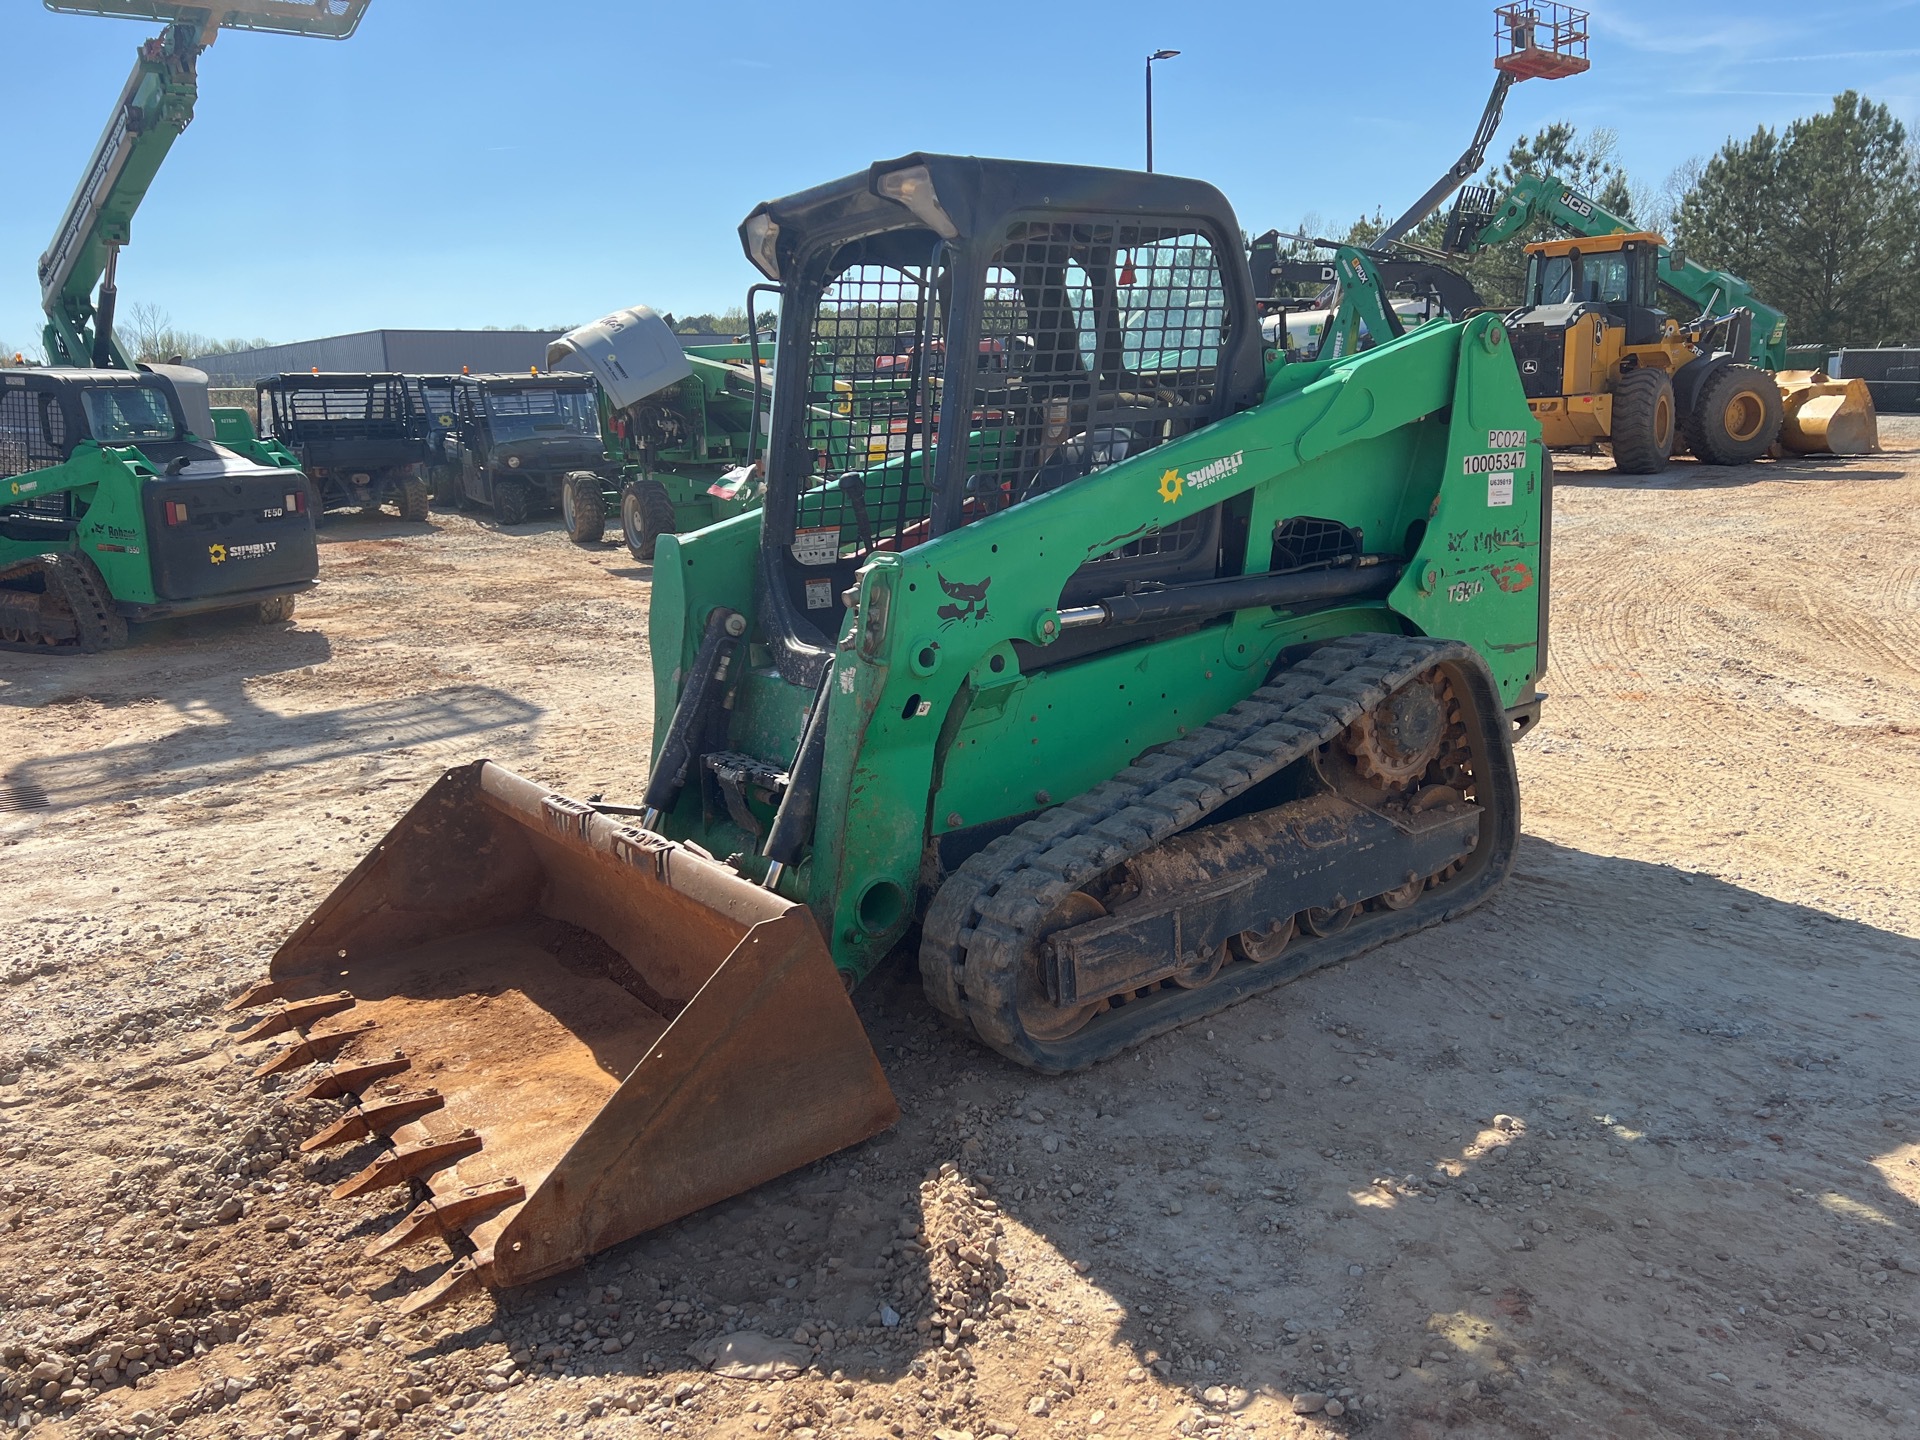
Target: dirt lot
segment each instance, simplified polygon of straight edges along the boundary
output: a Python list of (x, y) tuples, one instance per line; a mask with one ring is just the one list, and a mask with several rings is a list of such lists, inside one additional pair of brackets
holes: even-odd
[[(1920, 422), (1888, 420), (1881, 456), (1626, 480), (1595, 461), (1563, 465), (1555, 526), (1552, 700), (1522, 756), (1527, 836), (1517, 874), (1496, 901), (1467, 919), (1283, 989), (1081, 1077), (1045, 1081), (960, 1042), (936, 1025), (905, 970), (867, 986), (860, 1004), (906, 1113), (894, 1133), (607, 1254), (561, 1280), (403, 1322), (392, 1317), (394, 1262), (359, 1255), (405, 1202), (322, 1198), (365, 1154), (297, 1155), (330, 1109), (248, 1081), (220, 1004), (445, 765), (485, 754), (570, 793), (633, 796), (648, 766), (647, 576), (616, 545), (581, 553), (549, 526), (509, 536), (458, 515), (415, 526), (348, 518), (325, 532), (324, 583), (290, 627), (174, 624), (109, 658), (0, 661), (0, 1158), (0, 1420), (53, 1435), (504, 1436), (532, 1433), (823, 1436), (1801, 1436), (1920, 1435), (1920, 597)], [(727, 1330), (797, 1340), (810, 1368), (784, 1380), (717, 1378), (689, 1353)], [(951, 1347), (933, 1314), (972, 1321)]]

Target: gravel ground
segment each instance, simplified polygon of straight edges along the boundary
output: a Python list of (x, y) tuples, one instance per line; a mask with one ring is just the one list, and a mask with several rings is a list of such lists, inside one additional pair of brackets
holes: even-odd
[(365, 1261), (362, 1244), (398, 1218), (396, 1192), (325, 1201), (366, 1152), (297, 1152), (336, 1109), (254, 1081), (221, 1004), (444, 767), (485, 754), (569, 793), (633, 796), (645, 775), (651, 704), (645, 624), (649, 574), (616, 545), (581, 552), (547, 523), (508, 535), (461, 514), (414, 525), (345, 517), (324, 532), (324, 585), (280, 628), (202, 620), (154, 627), (130, 651), (71, 662), (0, 659), (0, 868), (0, 1422), (49, 1434), (332, 1437), (583, 1435), (962, 1436), (1919, 1436), (1920, 903), (1920, 421), (1888, 417), (1880, 456), (1626, 478), (1583, 458), (1562, 464), (1554, 533), (1553, 649), (1545, 723), (1521, 746), (1527, 837), (1513, 882), (1472, 916), (1257, 999), (1084, 1075), (1049, 1081), (1014, 1069), (937, 1025), (907, 965), (871, 981), (858, 1002), (906, 1114), (894, 1132), (610, 1252), (556, 1281), (401, 1320), (395, 1259), (430, 1269), (425, 1250)]

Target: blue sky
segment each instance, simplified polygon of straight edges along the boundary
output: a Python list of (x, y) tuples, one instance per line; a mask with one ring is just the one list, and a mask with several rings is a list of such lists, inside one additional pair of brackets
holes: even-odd
[[(1250, 231), (1408, 204), (1466, 145), (1491, 81), (1491, 5), (1479, 0), (1373, 0), (1363, 5), (1059, 3), (665, 5), (603, 0), (375, 0), (358, 35), (343, 43), (229, 32), (202, 59), (199, 113), (159, 176), (120, 264), (122, 303), (151, 302), (196, 332), (290, 340), (366, 328), (579, 322), (637, 301), (684, 314), (735, 305), (752, 277), (734, 229), (754, 203), (916, 148), (1136, 167), (1142, 156), (1141, 60), (1152, 47), (1184, 51), (1156, 68), (1157, 164), (1219, 184)], [(1592, 72), (1515, 88), (1495, 148), (1553, 118), (1613, 127), (1634, 178), (1657, 188), (1675, 166), (1763, 123), (1780, 126), (1850, 86), (1886, 103), (1920, 131), (1920, 0), (1687, 0), (1593, 0)], [(0, 340), (15, 347), (38, 340), (36, 265), (150, 24), (49, 14), (34, 0), (0, 0), (0, 86), (10, 118), (7, 203), (0, 210)]]

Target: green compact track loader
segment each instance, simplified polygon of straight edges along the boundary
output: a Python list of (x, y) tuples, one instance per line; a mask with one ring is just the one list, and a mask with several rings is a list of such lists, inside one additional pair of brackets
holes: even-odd
[(59, 367), (0, 370), (0, 648), (53, 653), (93, 653), (125, 643), (128, 622), (216, 610), (252, 608), (262, 622), (290, 619), (296, 594), (313, 587), (319, 563), (307, 482), (291, 454), (269, 441), (237, 437), (217, 444), (204, 372), (176, 366), (143, 366), (136, 370)]
[[(448, 773), (280, 949), (265, 981), (234, 1004), (260, 1008), (261, 1069), (305, 1072), (307, 1094), (351, 1101), (343, 1120), (313, 1142), (380, 1136), (377, 1158), (342, 1193), (410, 1182), (418, 1202), (373, 1249), (446, 1237), (453, 1254), (408, 1303), (423, 1306), (475, 1284), (517, 1285), (885, 1128), (897, 1109), (848, 995), (891, 955), (916, 963), (930, 1005), (1015, 1063), (1049, 1074), (1081, 1068), (1315, 969), (1454, 917), (1487, 897), (1512, 868), (1520, 823), (1513, 739), (1538, 717), (1545, 660), (1549, 469), (1498, 315), (1429, 324), (1343, 357), (1291, 363), (1264, 343), (1238, 219), (1213, 186), (1166, 175), (916, 153), (756, 208), (741, 227), (747, 256), (782, 292), (763, 509), (657, 543), (651, 617), (656, 714), (652, 779), (636, 805), (585, 804), (481, 761)], [(815, 428), (814, 402), (884, 372), (901, 406), (885, 424)]]

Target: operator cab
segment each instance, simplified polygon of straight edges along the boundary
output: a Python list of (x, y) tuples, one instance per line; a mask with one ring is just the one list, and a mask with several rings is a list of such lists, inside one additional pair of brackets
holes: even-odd
[(160, 366), (134, 370), (57, 367), (12, 369), (0, 379), (0, 502), (0, 536), (12, 539), (44, 538), (51, 543), (65, 540), (86, 510), (86, 501), (71, 490), (35, 495), (36, 486), (21, 477), (66, 463), (84, 441), (114, 448), (133, 447), (154, 470), (178, 475), (191, 465), (199, 475), (212, 466), (235, 466), (250, 474), (260, 468), (205, 438), (214, 431), (202, 373), (181, 367)]
[(1660, 306), (1658, 267), (1662, 238), (1648, 231), (1625, 234), (1539, 242), (1525, 247), (1528, 255), (1527, 293), (1529, 309), (1555, 308), (1578, 304), (1596, 308), (1612, 322), (1623, 327), (1626, 346), (1658, 344), (1668, 315)]
[[(844, 620), (842, 596), (870, 553), (903, 550), (1063, 486), (1252, 404), (1263, 390), (1262, 339), (1237, 219), (1215, 187), (1189, 179), (1083, 167), (914, 154), (757, 208), (740, 227), (747, 258), (785, 291), (776, 362), (759, 585), (761, 623), (779, 669), (792, 683), (815, 684)], [(1137, 583), (1213, 579), (1232, 550), (1222, 505), (1168, 526), (1125, 538), (1074, 576), (1062, 601), (1118, 593)], [(986, 581), (949, 591), (955, 616), (966, 618), (992, 605)]]

